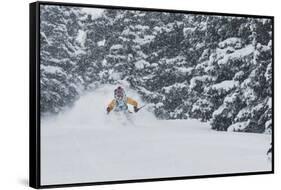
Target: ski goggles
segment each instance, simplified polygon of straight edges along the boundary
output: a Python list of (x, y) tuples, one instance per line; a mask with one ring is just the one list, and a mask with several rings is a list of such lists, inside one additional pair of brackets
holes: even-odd
[(115, 96), (120, 98), (124, 96), (124, 94), (123, 90), (117, 89), (114, 91)]

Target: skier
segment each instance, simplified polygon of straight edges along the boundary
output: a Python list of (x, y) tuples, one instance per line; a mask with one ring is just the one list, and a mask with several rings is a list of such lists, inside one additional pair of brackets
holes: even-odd
[(112, 110), (113, 110), (117, 112), (123, 111), (124, 112), (129, 112), (127, 103), (128, 104), (132, 105), (134, 107), (134, 111), (137, 112), (138, 112), (140, 108), (138, 108), (138, 102), (133, 99), (129, 97), (126, 97), (126, 95), (124, 89), (120, 86), (114, 90), (114, 99), (111, 101), (106, 110), (108, 115)]

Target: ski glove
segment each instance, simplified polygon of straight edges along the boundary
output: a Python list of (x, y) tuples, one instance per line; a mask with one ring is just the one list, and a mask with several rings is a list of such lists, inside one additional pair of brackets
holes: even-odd
[(138, 109), (135, 105), (134, 108), (134, 112), (138, 112), (139, 111), (139, 107)]
[(110, 111), (110, 108), (108, 106), (106, 110), (107, 112), (108, 115)]

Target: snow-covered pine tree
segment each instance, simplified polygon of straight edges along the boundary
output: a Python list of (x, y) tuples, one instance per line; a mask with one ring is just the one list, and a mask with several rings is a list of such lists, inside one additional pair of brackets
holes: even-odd
[[(76, 66), (76, 70), (84, 81), (84, 87), (88, 90), (95, 87), (99, 86), (104, 79), (106, 66), (105, 57), (108, 51), (107, 40), (110, 36), (106, 31), (108, 31), (108, 19), (104, 15), (104, 11), (97, 17), (92, 17), (91, 15), (87, 15), (82, 21), (82, 27), (79, 32), (81, 40), (80, 41), (82, 46), (85, 53), (80, 55), (79, 59)], [(94, 9), (91, 11), (95, 11)]]
[[(268, 36), (267, 40), (257, 38), (257, 33), (261, 34), (260, 30), (264, 30), (265, 25), (260, 25), (262, 20), (253, 19), (248, 21), (249, 31), (249, 35), (247, 40), (242, 36), (235, 40), (230, 38), (220, 44), (221, 47), (228, 47), (223, 44), (233, 44), (234, 49), (230, 53), (224, 52), (223, 57), (217, 62), (221, 65), (226, 65), (227, 71), (231, 76), (230, 78), (233, 85), (232, 89), (222, 98), (223, 102), (213, 114), (212, 123), (211, 122), (213, 128), (219, 130), (241, 131), (252, 132), (265, 132), (265, 121), (270, 118), (262, 114), (266, 112), (270, 115), (270, 109), (267, 103), (271, 96), (270, 94), (265, 94), (263, 90), (268, 88), (265, 87), (266, 82), (265, 75), (266, 69), (271, 60), (271, 48), (263, 46), (259, 42), (260, 39), (264, 43), (270, 43), (270, 36)], [(267, 82), (271, 89), (270, 82)], [(269, 27), (266, 31), (270, 31)], [(257, 26), (259, 22), (260, 27)], [(243, 47), (241, 48), (234, 48), (236, 47)], [(266, 35), (262, 36), (266, 38)], [(232, 85), (228, 85), (229, 88)], [(240, 44), (241, 42), (245, 44)]]
[[(186, 93), (183, 92), (187, 90), (186, 85), (186, 74), (189, 70), (185, 69), (186, 63), (185, 57), (181, 55), (181, 46), (180, 44), (184, 37), (183, 32), (183, 22), (182, 22), (184, 15), (178, 14), (163, 13), (153, 12), (154, 13), (149, 13), (146, 22), (150, 28), (149, 33), (146, 38), (151, 38), (150, 43), (145, 48), (145, 52), (147, 56), (147, 67), (144, 69), (142, 78), (143, 86), (141, 87), (145, 89), (144, 93), (147, 99), (155, 105), (154, 110), (158, 117), (165, 118), (174, 118), (183, 117), (178, 115), (188, 111), (182, 109), (182, 103)], [(151, 93), (147, 93), (148, 90)], [(184, 118), (187, 118), (186, 114)]]
[(248, 76), (241, 84), (241, 90), (244, 92), (242, 97), (245, 102), (246, 107), (242, 108), (235, 118), (235, 122), (239, 121), (245, 124), (239, 127), (234, 123), (230, 129), (249, 132), (271, 132), (272, 122), (272, 104), (271, 100), (272, 94), (272, 75), (271, 71), (272, 65), (272, 57), (271, 36), (270, 32), (266, 35), (265, 33), (262, 38), (257, 36), (265, 31), (271, 31), (271, 24), (269, 20), (256, 20), (251, 22), (255, 25), (251, 28), (252, 32), (251, 38), (254, 49), (252, 63)]
[(75, 65), (77, 56), (81, 53), (80, 46), (77, 42), (76, 39), (80, 26), (79, 18), (82, 16), (78, 8), (73, 8), (61, 6), (51, 6), (43, 5), (40, 10), (40, 40), (41, 44), (40, 55), (40, 69), (41, 101), (41, 113), (51, 112), (56, 113), (60, 111), (64, 106), (72, 104), (79, 94), (81, 87), (79, 78), (76, 73), (72, 71), (74, 65)]

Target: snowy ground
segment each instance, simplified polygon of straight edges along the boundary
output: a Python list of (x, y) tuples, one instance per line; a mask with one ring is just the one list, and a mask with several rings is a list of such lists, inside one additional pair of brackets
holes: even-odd
[[(238, 133), (230, 132), (219, 132), (211, 130), (208, 124), (193, 120), (156, 120), (153, 115), (144, 109), (137, 114), (131, 114), (133, 123), (121, 119), (117, 116), (105, 114), (105, 107), (112, 98), (113, 86), (106, 86), (80, 98), (72, 109), (55, 118), (43, 118), (41, 122), (41, 181), (42, 185), (120, 180), (200, 175), (267, 171), (271, 171), (271, 164), (265, 156), (272, 136), (263, 134)], [(132, 91), (127, 88), (127, 95), (141, 102), (140, 98)]]

